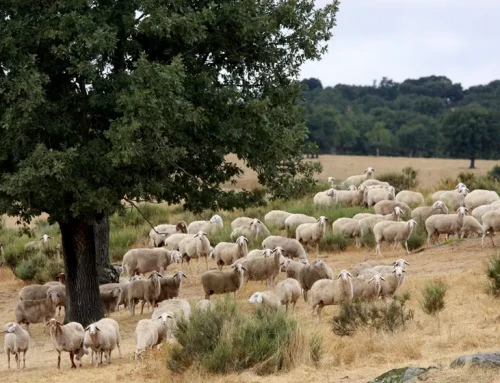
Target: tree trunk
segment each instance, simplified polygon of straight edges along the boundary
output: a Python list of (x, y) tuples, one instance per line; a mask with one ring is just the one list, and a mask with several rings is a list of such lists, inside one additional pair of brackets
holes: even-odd
[(475, 169), (475, 159), (476, 158), (472, 157), (470, 159), (470, 165), (469, 169)]
[(73, 321), (81, 323), (84, 327), (102, 318), (103, 314), (100, 299), (96, 263), (96, 248), (93, 225), (89, 224), (83, 218), (71, 218), (66, 222), (60, 224), (65, 263), (66, 285), (66, 311), (65, 323)]
[(96, 255), (96, 261), (99, 284), (112, 283), (119, 283), (119, 274), (115, 268), (111, 265), (109, 255), (109, 238), (110, 232), (109, 215), (102, 214), (96, 218), (93, 225), (93, 229), (95, 241)]
[(379, 157), (380, 151), (378, 147), (376, 147), (376, 156)]

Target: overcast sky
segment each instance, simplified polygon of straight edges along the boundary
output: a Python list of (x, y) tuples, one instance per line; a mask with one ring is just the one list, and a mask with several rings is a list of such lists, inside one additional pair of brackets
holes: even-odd
[[(444, 75), (466, 88), (472, 85), (485, 84), (500, 77), (500, 53), (498, 49), (500, 42), (500, 0), (341, 0), (334, 35), (328, 45), (328, 52), (320, 61), (310, 62), (304, 65), (301, 78), (315, 77), (320, 79), (325, 87), (340, 84), (372, 85), (374, 79), (380, 80), (384, 76), (401, 83), (405, 79), (433, 75)], [(326, 4), (327, 0), (316, 0), (317, 7)]]

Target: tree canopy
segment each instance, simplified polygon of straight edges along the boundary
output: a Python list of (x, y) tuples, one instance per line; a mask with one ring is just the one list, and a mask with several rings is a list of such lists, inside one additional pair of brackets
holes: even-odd
[[(308, 86), (303, 92), (304, 111), (309, 131), (309, 140), (317, 144), (322, 153), (370, 155), (377, 154), (394, 156), (453, 157), (474, 159), (479, 158), (491, 159), (498, 158), (498, 137), (500, 127), (496, 123), (500, 106), (500, 80), (493, 81), (487, 85), (474, 86), (464, 90), (460, 84), (442, 76), (430, 76), (417, 79), (410, 79), (397, 83), (385, 77), (371, 86), (352, 86), (340, 84), (333, 87), (316, 87), (308, 85), (318, 83), (318, 79), (306, 79), (302, 82)], [(476, 124), (470, 119), (471, 124), (458, 124), (456, 112), (460, 115), (466, 114), (471, 117), (470, 108), (481, 108), (486, 123)], [(340, 141), (339, 132), (351, 132), (349, 140)], [(457, 144), (457, 137), (466, 137), (471, 128), (476, 133)], [(481, 142), (471, 142), (467, 149), (469, 138), (474, 140), (476, 136), (482, 136)]]
[[(89, 0), (38, 2), (27, 0), (8, 0), (0, 3), (0, 128), (0, 211), (20, 216), (27, 220), (43, 211), (60, 224), (66, 260), (70, 301), (85, 290), (87, 300), (95, 303), (98, 295), (95, 273), (95, 237), (89, 225), (120, 208), (122, 198), (183, 203), (186, 208), (198, 212), (203, 210), (240, 207), (262, 201), (262, 192), (223, 190), (220, 185), (241, 174), (241, 169), (224, 158), (233, 152), (257, 172), (259, 180), (274, 197), (288, 196), (313, 183), (312, 176), (318, 165), (302, 161), (307, 133), (298, 99), (301, 94), (299, 71), (304, 61), (321, 58), (326, 42), (331, 38), (338, 5), (336, 0), (321, 8), (315, 8), (312, 0), (286, 1), (194, 1), (167, 2), (160, 0)], [(102, 314), (97, 310), (77, 311), (74, 307), (68, 313), (70, 319), (86, 323)]]

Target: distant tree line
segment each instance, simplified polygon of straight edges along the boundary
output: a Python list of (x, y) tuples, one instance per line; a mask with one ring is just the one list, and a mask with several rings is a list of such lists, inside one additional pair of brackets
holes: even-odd
[(473, 86), (467, 89), (443, 76), (430, 76), (414, 80), (410, 79), (397, 83), (385, 77), (379, 82), (375, 81), (372, 86), (361, 86), (341, 85), (323, 88), (321, 81), (314, 78), (304, 79), (303, 103), (304, 113), (309, 133), (308, 139), (318, 145), (321, 154), (344, 154), (398, 156), (469, 158), (473, 169), (475, 159), (496, 159), (500, 157), (500, 80), (493, 81), (486, 85)]

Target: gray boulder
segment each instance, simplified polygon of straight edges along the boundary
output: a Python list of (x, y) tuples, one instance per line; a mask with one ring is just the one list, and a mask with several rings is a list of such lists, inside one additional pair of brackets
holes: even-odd
[(457, 368), (462, 367), (466, 365), (483, 368), (496, 368), (500, 367), (500, 353), (480, 353), (471, 355), (462, 356), (456, 359), (451, 363), (450, 368)]
[(437, 368), (432, 366), (428, 368), (412, 367), (406, 367), (397, 369), (393, 369), (385, 373), (370, 381), (370, 383), (412, 383), (417, 382), (417, 377), (427, 372), (431, 369)]

